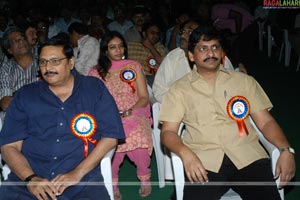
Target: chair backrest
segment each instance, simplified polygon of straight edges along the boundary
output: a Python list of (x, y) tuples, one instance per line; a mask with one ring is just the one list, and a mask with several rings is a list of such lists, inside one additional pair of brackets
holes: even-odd
[(148, 94), (149, 96), (149, 100), (152, 106), (156, 101), (156, 100), (153, 93), (151, 86), (148, 84), (147, 85)]

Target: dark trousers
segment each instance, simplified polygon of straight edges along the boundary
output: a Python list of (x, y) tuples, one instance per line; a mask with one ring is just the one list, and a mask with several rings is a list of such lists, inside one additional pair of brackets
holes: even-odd
[(238, 170), (228, 157), (225, 154), (219, 173), (208, 171), (208, 175), (209, 181), (207, 184), (203, 184), (195, 183), (191, 184), (186, 177), (186, 183), (184, 189), (184, 200), (194, 200), (198, 199), (205, 200), (217, 200), (221, 198), (230, 188), (239, 194), (243, 200), (280, 200), (280, 196), (275, 182), (272, 175), (270, 160), (268, 159), (261, 159), (256, 161), (244, 168)]

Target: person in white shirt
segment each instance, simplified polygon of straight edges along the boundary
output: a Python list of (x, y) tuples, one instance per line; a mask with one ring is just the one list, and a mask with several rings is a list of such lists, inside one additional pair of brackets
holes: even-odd
[[(180, 46), (169, 52), (163, 60), (159, 67), (155, 76), (154, 82), (152, 88), (154, 96), (157, 101), (161, 103), (163, 98), (163, 97), (173, 83), (181, 78), (189, 72), (190, 72), (192, 68), (187, 56), (188, 50), (188, 40), (190, 35), (193, 30), (197, 28), (200, 24), (196, 20), (191, 19), (182, 24), (180, 32)], [(229, 59), (225, 55), (224, 60), (224, 64), (223, 64), (225, 68), (234, 69)]]
[(53, 36), (59, 33), (60, 32), (65, 32), (67, 33), (70, 25), (75, 22), (80, 22), (82, 21), (72, 16), (73, 15), (71, 10), (67, 8), (64, 8), (61, 10), (60, 17), (55, 20), (53, 24), (55, 28), (57, 28), (58, 29), (56, 33), (50, 34), (48, 35), (53, 35)]
[(75, 59), (75, 67), (77, 71), (83, 75), (87, 75), (90, 69), (96, 65), (97, 65), (99, 56), (100, 54), (100, 45), (99, 41), (95, 38), (89, 35), (88, 34), (88, 26), (82, 23), (78, 22), (73, 22), (68, 29), (71, 44), (74, 50)]
[(135, 25), (129, 20), (125, 18), (127, 18), (126, 14), (127, 12), (125, 6), (124, 6), (120, 4), (114, 8), (114, 20), (110, 23), (107, 25), (107, 29), (111, 31), (117, 31), (123, 35), (124, 36), (126, 31)]

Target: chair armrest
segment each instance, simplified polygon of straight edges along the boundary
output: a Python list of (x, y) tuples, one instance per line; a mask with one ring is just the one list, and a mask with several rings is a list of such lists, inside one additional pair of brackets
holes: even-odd
[(183, 164), (179, 156), (173, 152), (171, 152), (172, 168), (173, 166), (174, 178), (175, 182), (176, 196), (178, 200), (182, 200), (183, 198), (184, 183), (185, 183), (184, 169)]
[(104, 183), (105, 186), (110, 196), (111, 200), (114, 200), (113, 189), (112, 178), (112, 174), (111, 161), (115, 151), (115, 147), (108, 152), (106, 154), (102, 159), (100, 163), (101, 171), (103, 177)]

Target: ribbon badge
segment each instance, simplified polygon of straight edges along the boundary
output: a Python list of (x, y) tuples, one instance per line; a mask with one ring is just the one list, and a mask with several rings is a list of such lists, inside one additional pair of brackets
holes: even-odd
[(249, 116), (250, 110), (250, 105), (248, 101), (245, 97), (241, 96), (233, 96), (229, 101), (227, 105), (227, 112), (231, 119), (235, 120), (238, 126), (239, 133), (239, 137), (243, 137), (243, 129), (242, 131), (243, 127), (247, 135), (249, 134), (245, 123), (244, 122), (245, 119)]
[(131, 67), (130, 68), (126, 68), (121, 70), (120, 73), (120, 79), (124, 82), (128, 83), (131, 88), (132, 88), (132, 92), (134, 93), (136, 91), (134, 85), (134, 83), (137, 77), (137, 73), (135, 69)]
[(73, 134), (77, 137), (83, 140), (84, 146), (84, 156), (87, 157), (88, 153), (88, 141), (89, 141), (95, 145), (97, 145), (97, 140), (96, 140), (91, 137), (95, 134), (97, 126), (95, 118), (91, 115), (86, 113), (80, 113), (73, 117), (73, 118), (71, 121), (71, 127), (70, 127)]
[(150, 57), (147, 59), (147, 65), (149, 68), (150, 69), (150, 73), (154, 75), (157, 69), (158, 68), (157, 63), (155, 59), (156, 58)]

